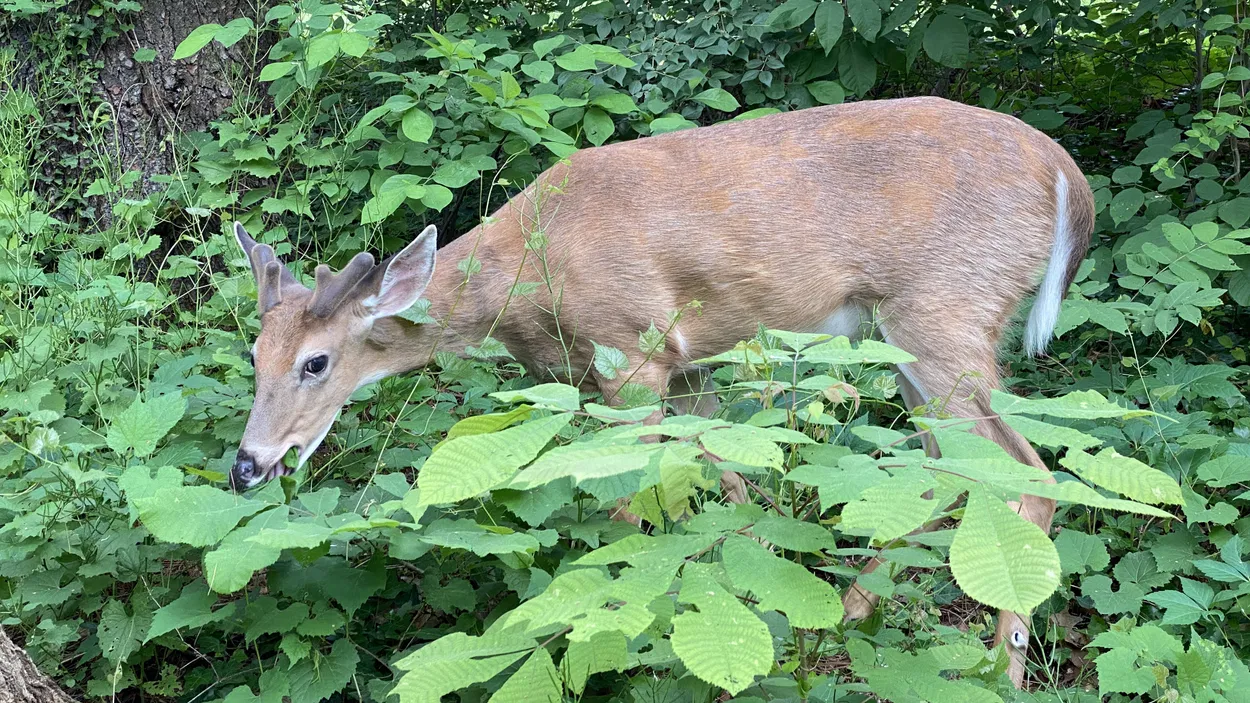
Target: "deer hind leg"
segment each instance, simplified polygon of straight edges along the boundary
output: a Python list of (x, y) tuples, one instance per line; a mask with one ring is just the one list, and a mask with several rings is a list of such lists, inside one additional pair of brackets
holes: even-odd
[[(692, 369), (675, 373), (669, 383), (668, 402), (678, 414), (690, 414), (710, 418), (719, 410), (720, 404), (715, 392), (715, 385), (709, 373), (701, 369)], [(720, 481), (722, 493), (729, 502), (739, 504), (748, 502), (747, 488), (742, 476), (735, 472), (727, 471), (722, 474)]]
[[(886, 341), (912, 353), (918, 360), (900, 369), (904, 398), (912, 408), (918, 405), (938, 406), (943, 413), (962, 418), (984, 418), (991, 415), (989, 392), (998, 387), (1000, 381), (996, 361), (997, 332), (972, 324), (961, 324), (945, 310), (935, 313), (904, 315), (902, 308), (895, 307), (882, 325)], [(1009, 675), (1017, 687), (1023, 684), (1029, 633), (1029, 615), (1000, 610), (994, 643), (1006, 642), (1011, 659)], [(994, 441), (1018, 461), (1049, 471), (1036, 452), (1023, 437), (996, 418), (977, 421), (972, 431)], [(1022, 496), (1021, 502), (1010, 506), (1049, 534), (1055, 509), (1054, 501), (1034, 496)], [(848, 616), (870, 614), (876, 598), (855, 586), (844, 601)], [(926, 449), (931, 454), (940, 449), (927, 442)], [(975, 310), (980, 306), (970, 302), (963, 309)], [(959, 309), (959, 303), (951, 303), (952, 308)]]

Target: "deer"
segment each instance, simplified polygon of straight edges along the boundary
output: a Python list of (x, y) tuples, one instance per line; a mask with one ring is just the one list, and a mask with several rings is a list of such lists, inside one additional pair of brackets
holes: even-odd
[[(302, 466), (327, 435), (341, 407), (358, 387), (427, 366), (435, 350), (454, 351), (493, 335), (534, 375), (581, 379), (611, 403), (628, 378), (678, 405), (706, 390), (707, 378), (695, 361), (723, 351), (767, 328), (861, 338), (870, 333), (916, 357), (897, 368), (901, 397), (915, 410), (940, 397), (952, 417), (976, 419), (972, 431), (997, 443), (1018, 461), (1048, 471), (1033, 446), (990, 411), (989, 392), (999, 387), (998, 346), (1026, 296), (1035, 295), (1022, 331), (1025, 354), (1043, 355), (1053, 335), (1061, 305), (1088, 250), (1096, 211), (1090, 186), (1071, 156), (1054, 140), (1011, 115), (926, 96), (831, 105), (694, 128), (578, 151), (557, 162), (475, 228), (438, 250), (432, 225), (395, 255), (377, 263), (369, 253), (358, 253), (338, 272), (319, 264), (312, 290), (300, 284), (267, 244), (257, 243), (238, 222), (234, 233), (255, 274), (261, 329), (253, 347), (256, 395), (229, 479), (238, 491), (288, 472), (282, 457), (294, 447)], [(1010, 653), (1009, 675), (1017, 687), (1024, 683), (1030, 614), (1000, 611), (994, 640)], [(666, 331), (661, 347), (647, 358), (628, 352), (629, 369), (611, 378), (595, 369), (593, 343), (628, 351), (652, 323)], [(1012, 508), (1049, 533), (1056, 508), (1052, 500), (1023, 494)], [(876, 596), (854, 585), (843, 597), (847, 622), (868, 617), (878, 605)], [(399, 316), (424, 296), (437, 323), (417, 324)], [(743, 485), (727, 473), (722, 488), (730, 501), (748, 501)], [(665, 326), (667, 312), (699, 300), (702, 311)], [(517, 294), (515, 283), (543, 278), (559, 282)]]

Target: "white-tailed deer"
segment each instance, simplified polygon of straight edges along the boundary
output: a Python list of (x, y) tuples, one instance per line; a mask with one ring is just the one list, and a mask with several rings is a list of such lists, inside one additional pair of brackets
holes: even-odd
[[(823, 107), (694, 129), (577, 152), (549, 170), (479, 227), (437, 253), (432, 226), (401, 252), (377, 265), (369, 254), (358, 254), (337, 274), (319, 265), (313, 291), (299, 284), (265, 244), (258, 244), (238, 225), (235, 233), (255, 272), (263, 328), (254, 348), (257, 394), (230, 480), (244, 488), (283, 472), (281, 458), (294, 446), (302, 464), (324, 438), (342, 404), (360, 386), (428, 364), (435, 348), (454, 352), (491, 334), (537, 375), (590, 379), (610, 401), (627, 377), (665, 394), (673, 381), (689, 381), (693, 360), (712, 355), (754, 335), (759, 327), (855, 336), (871, 309), (883, 338), (919, 359), (900, 370), (904, 398), (914, 407), (938, 397), (955, 417), (989, 417), (988, 390), (999, 385), (995, 346), (1022, 298), (1038, 290), (1023, 338), (1027, 352), (1040, 353), (1048, 344), (1064, 296), (1087, 249), (1094, 218), (1093, 195), (1069, 154), (1045, 135), (1009, 116), (929, 97)], [(595, 373), (591, 341), (629, 351), (652, 323), (665, 330), (667, 312), (702, 300), (702, 314), (681, 317), (658, 352), (610, 381)], [(997, 634), (1013, 655), (1012, 679), (1022, 682), (1028, 633), (1025, 616), (1002, 612)], [(1000, 444), (1019, 461), (1046, 468), (1028, 442), (997, 419), (977, 422), (976, 431)], [(1055, 509), (1052, 501), (1024, 495), (1019, 511), (1047, 531)], [(438, 324), (414, 324), (397, 316), (424, 295)], [(875, 606), (871, 595), (853, 588), (846, 598), (848, 618), (864, 617)], [(481, 269), (468, 278), (456, 264), (472, 257)], [(542, 282), (517, 295), (516, 283)]]

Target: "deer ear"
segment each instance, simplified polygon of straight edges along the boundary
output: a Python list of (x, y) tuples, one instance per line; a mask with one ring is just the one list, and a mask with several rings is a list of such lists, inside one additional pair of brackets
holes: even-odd
[(385, 268), (376, 292), (365, 299), (364, 306), (373, 319), (393, 316), (411, 307), (423, 293), (432, 278), (435, 268), (437, 239), (436, 228), (432, 225), (426, 228), (413, 242), (383, 264)]
[(241, 223), (236, 221), (233, 228), (234, 234), (237, 242), (244, 254), (250, 258), (251, 253), (257, 243), (250, 235)]

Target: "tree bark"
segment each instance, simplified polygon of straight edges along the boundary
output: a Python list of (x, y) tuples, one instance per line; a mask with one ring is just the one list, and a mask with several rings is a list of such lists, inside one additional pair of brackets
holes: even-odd
[[(119, 171), (140, 171), (145, 193), (159, 190), (162, 186), (151, 183), (151, 175), (174, 173), (174, 140), (188, 132), (202, 130), (226, 111), (235, 96), (235, 88), (251, 67), (253, 37), (246, 37), (228, 49), (213, 41), (191, 59), (173, 61), (174, 49), (196, 28), (207, 23), (225, 24), (233, 19), (245, 17), (255, 20), (264, 12), (265, 0), (213, 0), (209, 2), (189, 2), (185, 0), (146, 0), (135, 19), (133, 29), (105, 43), (99, 52), (102, 65), (97, 92), (109, 107), (113, 118), (110, 149)], [(139, 49), (155, 49), (157, 58), (150, 62), (135, 61), (133, 55)]]
[(66, 694), (51, 680), (41, 674), (22, 648), (12, 642), (2, 628), (0, 628), (0, 703), (77, 703)]

